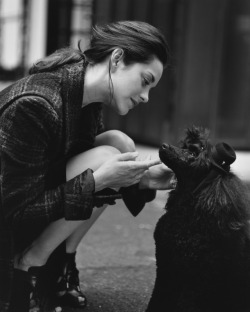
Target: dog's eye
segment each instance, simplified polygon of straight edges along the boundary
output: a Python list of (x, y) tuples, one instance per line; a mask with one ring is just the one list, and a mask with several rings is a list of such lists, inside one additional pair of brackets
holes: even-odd
[(202, 145), (197, 143), (195, 144), (190, 144), (188, 147), (189, 152), (192, 156), (196, 157), (200, 156), (198, 155), (206, 148)]
[(198, 147), (194, 145), (190, 145), (189, 148), (189, 152), (192, 156), (197, 157), (198, 156), (200, 151)]

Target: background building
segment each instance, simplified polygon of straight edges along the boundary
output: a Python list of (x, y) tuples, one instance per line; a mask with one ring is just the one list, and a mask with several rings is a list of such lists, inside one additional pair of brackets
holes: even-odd
[(250, 150), (250, 4), (250, 0), (60, 0), (0, 0), (0, 79), (2, 83), (14, 80), (27, 73), (27, 69), (33, 61), (60, 48), (70, 44), (77, 48), (77, 41), (82, 38), (81, 47), (87, 46), (89, 33), (92, 24), (125, 19), (146, 21), (160, 28), (168, 40), (172, 53), (172, 59), (169, 67), (165, 72), (158, 86), (151, 91), (149, 102), (138, 107), (126, 116), (121, 117), (108, 110), (104, 112), (107, 129), (120, 129), (133, 137), (137, 142), (157, 146), (163, 141), (175, 143), (180, 136), (184, 128), (192, 124), (201, 125), (211, 129), (212, 138), (216, 141), (223, 140), (231, 144), (237, 149)]

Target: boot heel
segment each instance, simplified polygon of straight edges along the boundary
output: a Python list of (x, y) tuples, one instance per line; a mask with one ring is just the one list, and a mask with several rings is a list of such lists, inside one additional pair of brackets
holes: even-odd
[(59, 277), (57, 281), (56, 290), (56, 300), (59, 306), (66, 306), (78, 308), (84, 308), (87, 304), (87, 300), (85, 296), (80, 289), (79, 272), (76, 267), (75, 258), (75, 253), (70, 254), (66, 254), (62, 268), (62, 273)]
[(10, 305), (10, 312), (42, 312), (40, 306), (40, 302), (37, 290), (38, 278), (40, 273), (41, 267), (32, 267), (27, 271), (20, 270), (18, 269), (14, 269), (14, 274)]

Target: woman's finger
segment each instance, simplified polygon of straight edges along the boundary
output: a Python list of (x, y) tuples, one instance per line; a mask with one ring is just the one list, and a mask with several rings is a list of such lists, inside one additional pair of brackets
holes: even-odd
[(161, 163), (160, 159), (157, 159), (153, 160), (146, 160), (132, 163), (134, 164), (131, 165), (133, 165), (135, 169), (146, 169), (144, 170), (148, 169), (153, 166), (158, 165)]
[(156, 160), (151, 160), (147, 162), (149, 163), (148, 167), (149, 169), (149, 167), (161, 164), (161, 160), (159, 159), (154, 159)]
[(138, 152), (128, 152), (126, 153), (118, 154), (113, 157), (115, 158), (119, 161), (131, 161), (135, 160), (138, 156)]

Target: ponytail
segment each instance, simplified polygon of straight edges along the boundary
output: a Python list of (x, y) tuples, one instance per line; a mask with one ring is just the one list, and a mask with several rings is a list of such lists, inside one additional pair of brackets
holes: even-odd
[(56, 51), (52, 54), (44, 58), (39, 60), (30, 68), (29, 73), (29, 74), (33, 74), (37, 73), (44, 72), (52, 71), (66, 64), (76, 63), (82, 60), (85, 60), (85, 56), (83, 52), (82, 52), (79, 47), (79, 50), (68, 47), (64, 48), (63, 48)]

